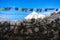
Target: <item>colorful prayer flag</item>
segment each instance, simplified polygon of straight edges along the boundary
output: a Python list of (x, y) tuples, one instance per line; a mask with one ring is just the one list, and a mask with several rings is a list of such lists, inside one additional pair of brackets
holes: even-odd
[(29, 10), (29, 11), (33, 11), (33, 8)]
[(58, 8), (55, 10), (58, 11)]
[(8, 10), (11, 10), (11, 8), (8, 8)]
[(40, 10), (38, 9), (35, 11), (38, 12)]
[(4, 8), (5, 11), (9, 10), (7, 9), (9, 8)]
[(39, 9), (39, 12), (42, 12), (42, 9)]
[(4, 11), (4, 8), (1, 8), (2, 11)]
[(24, 11), (26, 9), (24, 8), (23, 7), (21, 11)]
[(22, 11), (22, 8), (18, 8), (18, 11)]
[(28, 10), (28, 8), (25, 8), (25, 12), (29, 11)]
[(15, 8), (15, 10), (18, 10), (18, 8)]
[(45, 11), (49, 10), (47, 9), (43, 10)]

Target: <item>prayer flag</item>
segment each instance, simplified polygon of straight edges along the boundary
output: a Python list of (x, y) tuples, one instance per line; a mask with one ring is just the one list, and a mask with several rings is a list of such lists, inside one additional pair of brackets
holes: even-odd
[(33, 11), (33, 7), (32, 9), (29, 10), (32, 11)]
[(58, 11), (58, 8), (55, 10)]
[(47, 9), (43, 10), (46, 11), (47, 11)]
[(28, 8), (25, 8), (25, 12), (29, 11), (28, 10)]
[(35, 11), (38, 12), (40, 10), (38, 9)]
[(18, 10), (18, 8), (15, 8), (15, 10)]
[(39, 12), (42, 12), (42, 9), (39, 9)]
[(4, 8), (5, 11), (9, 10), (7, 9), (9, 8)]
[(24, 11), (26, 9), (24, 8), (23, 7), (21, 11)]
[(8, 8), (8, 10), (11, 10), (11, 8)]
[(4, 11), (4, 8), (1, 8), (2, 11)]
[(22, 11), (22, 8), (18, 8), (18, 11)]

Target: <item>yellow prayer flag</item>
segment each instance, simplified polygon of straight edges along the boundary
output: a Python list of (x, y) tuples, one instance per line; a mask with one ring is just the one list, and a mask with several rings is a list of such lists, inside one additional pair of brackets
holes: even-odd
[(4, 9), (5, 8), (1, 8), (2, 12)]
[(22, 11), (22, 8), (18, 8), (18, 11)]

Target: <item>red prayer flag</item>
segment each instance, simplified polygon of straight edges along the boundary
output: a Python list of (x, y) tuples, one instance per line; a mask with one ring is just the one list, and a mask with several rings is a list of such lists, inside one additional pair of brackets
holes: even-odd
[(8, 8), (8, 10), (11, 10), (11, 8)]

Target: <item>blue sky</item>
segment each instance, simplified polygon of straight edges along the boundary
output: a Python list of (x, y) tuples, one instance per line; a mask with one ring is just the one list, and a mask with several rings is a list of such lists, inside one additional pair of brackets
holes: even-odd
[(9, 11), (1, 11), (0, 9), (0, 17), (4, 17), (9, 19), (12, 20), (16, 21), (19, 20), (23, 20), (25, 16), (26, 16), (32, 12), (21, 12), (14, 10), (15, 7), (26, 8), (60, 8), (60, 4), (59, 6), (60, 2), (60, 0), (0, 0), (0, 7), (11, 7), (13, 8)]

